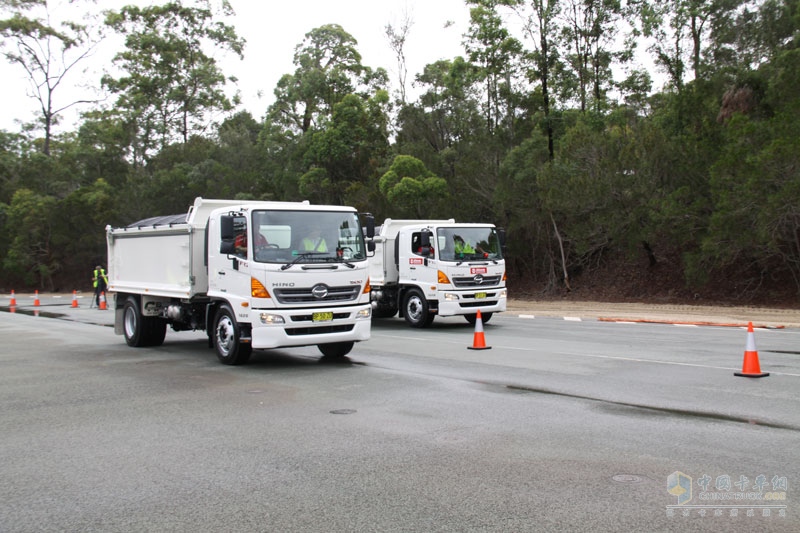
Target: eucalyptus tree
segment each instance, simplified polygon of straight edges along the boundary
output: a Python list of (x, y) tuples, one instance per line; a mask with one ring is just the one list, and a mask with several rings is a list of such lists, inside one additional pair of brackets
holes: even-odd
[(388, 93), (385, 89), (366, 101), (354, 94), (347, 95), (334, 106), (333, 115), (326, 125), (311, 136), (305, 156), (308, 170), (300, 179), (300, 191), (316, 200), (332, 203), (355, 204), (364, 209), (369, 207), (366, 198), (369, 194), (366, 189), (387, 157), (389, 145), (385, 107), (389, 101)]
[(452, 213), (451, 200), (447, 181), (437, 176), (427, 168), (421, 160), (407, 155), (397, 155), (388, 169), (380, 178), (379, 187), (381, 193), (393, 209), (393, 216), (398, 217), (421, 218), (444, 218)]
[[(69, 80), (81, 75), (80, 70), (94, 54), (103, 38), (96, 27), (71, 18), (62, 20), (53, 2), (46, 0), (0, 0), (0, 10), (9, 17), (0, 20), (0, 34), (3, 38), (0, 48), (5, 59), (25, 72), (28, 84), (26, 92), (29, 97), (35, 100), (39, 108), (38, 118), (44, 133), (44, 141), (41, 147), (42, 153), (49, 156), (53, 130), (63, 112), (70, 108), (83, 104), (97, 103), (99, 99), (71, 96), (62, 102), (57, 97), (68, 87)], [(87, 94), (85, 86), (80, 94)]]
[(103, 84), (117, 96), (116, 107), (127, 112), (138, 130), (134, 158), (139, 161), (176, 140), (186, 144), (191, 134), (204, 133), (214, 122), (214, 114), (232, 109), (233, 103), (224, 90), (227, 82), (236, 82), (235, 78), (225, 76), (213, 54), (220, 50), (242, 57), (245, 42), (236, 33), (234, 28), (220, 21), (219, 17), (233, 15), (232, 10), (227, 0), (222, 0), (219, 13), (212, 9), (211, 0), (196, 0), (196, 6), (185, 6), (180, 0), (176, 0), (165, 4), (142, 7), (131, 5), (107, 13), (106, 23), (111, 29), (125, 36), (125, 49), (115, 56), (113, 63), (123, 73), (118, 78), (109, 73), (103, 77)]
[[(656, 63), (667, 73), (670, 83), (678, 92), (682, 91), (687, 80), (687, 71), (691, 72), (693, 79), (707, 79), (710, 75), (710, 67), (714, 66), (714, 54), (725, 44), (723, 39), (731, 35), (725, 30), (732, 25), (737, 15), (747, 6), (757, 4), (759, 0), (670, 0), (662, 2), (651, 2), (647, 0), (631, 0), (628, 6), (633, 19), (637, 21), (636, 32), (651, 40), (650, 50)], [(718, 39), (715, 44), (712, 38)]]
[(347, 95), (355, 92), (361, 86), (369, 83), (373, 75), (372, 70), (362, 65), (355, 38), (337, 24), (329, 24), (314, 29), (307, 33), (303, 41), (295, 49), (293, 61), (296, 68), (294, 73), (283, 75), (274, 91), (275, 101), (268, 111), (267, 121), (280, 125), (288, 131), (297, 134), (304, 134), (319, 126), (332, 115), (334, 105)]
[(522, 52), (522, 44), (511, 35), (497, 9), (502, 4), (502, 0), (470, 0), (466, 3), (475, 6), (470, 9), (470, 26), (465, 37), (465, 46), (471, 63), (475, 66), (476, 78), (484, 84), (484, 102), (483, 106), (487, 132), (492, 135), (503, 120), (509, 129), (513, 129), (513, 119), (515, 112), (510, 96), (520, 71), (520, 56)]
[(259, 143), (263, 155), (264, 173), (270, 193), (282, 199), (312, 198), (316, 200), (341, 202), (348, 198), (363, 198), (363, 188), (384, 161), (388, 147), (388, 75), (382, 67), (374, 70), (362, 64), (356, 40), (339, 25), (329, 24), (310, 30), (295, 50), (294, 58), (295, 72), (282, 76), (275, 89), (275, 101), (268, 109)]
[[(622, 13), (622, 6), (620, 0), (568, 0), (563, 11), (564, 23), (562, 30), (563, 41), (569, 53), (565, 55), (565, 62), (577, 79), (577, 92), (581, 110), (586, 111), (590, 94), (594, 111), (602, 111), (606, 98), (606, 91), (613, 86), (612, 62), (630, 57), (630, 49), (616, 50)], [(623, 47), (628, 48), (631, 43), (623, 41)]]
[(528, 81), (540, 83), (541, 107), (544, 117), (544, 126), (546, 134), (549, 152), (551, 160), (555, 157), (554, 136), (554, 130), (551, 113), (553, 106), (552, 86), (556, 84), (555, 73), (562, 70), (559, 48), (560, 27), (558, 18), (561, 12), (563, 0), (503, 0), (521, 17), (523, 34), (532, 45), (532, 50), (528, 53), (530, 64), (528, 75)]

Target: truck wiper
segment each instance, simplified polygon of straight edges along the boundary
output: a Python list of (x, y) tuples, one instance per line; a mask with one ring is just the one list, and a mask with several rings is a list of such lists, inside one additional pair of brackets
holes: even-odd
[(296, 264), (298, 264), (301, 260), (306, 259), (313, 257), (327, 254), (327, 252), (302, 252), (304, 253), (299, 253), (297, 257), (292, 261), (281, 266), (281, 270), (285, 270)]

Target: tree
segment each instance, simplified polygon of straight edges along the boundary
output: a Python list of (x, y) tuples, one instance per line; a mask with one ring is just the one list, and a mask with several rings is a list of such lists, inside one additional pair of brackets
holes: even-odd
[(551, 114), (552, 103), (551, 86), (554, 81), (554, 72), (559, 69), (559, 57), (557, 43), (559, 30), (557, 20), (561, 8), (559, 0), (529, 0), (526, 6), (526, 0), (506, 0), (516, 11), (523, 20), (523, 32), (533, 45), (533, 50), (530, 56), (532, 67), (528, 77), (532, 81), (539, 81), (541, 88), (542, 111), (544, 115), (544, 124), (548, 145), (548, 149), (551, 159), (555, 157), (554, 136), (554, 131)]
[[(125, 36), (125, 50), (115, 56), (114, 63), (126, 73), (122, 77), (103, 76), (103, 83), (113, 93), (119, 95), (116, 106), (126, 111), (136, 125), (138, 142), (134, 156), (137, 161), (177, 139), (186, 144), (191, 134), (205, 132), (213, 122), (213, 113), (232, 110), (232, 103), (223, 91), (226, 81), (236, 82), (235, 78), (226, 78), (213, 57), (205, 50), (220, 49), (235, 53), (241, 58), (245, 44), (232, 27), (216, 21), (209, 0), (195, 0), (200, 7), (186, 7), (178, 0), (159, 6), (140, 7), (127, 5), (118, 12), (112, 11), (107, 14), (106, 25)], [(223, 0), (221, 6), (223, 15), (233, 15), (228, 0)]]
[[(500, 2), (499, 0), (471, 0), (467, 3), (475, 5), (470, 11), (471, 24), (467, 35), (466, 48), (471, 62), (476, 66), (477, 76), (484, 84), (484, 111), (488, 133), (492, 135), (505, 115), (510, 120), (513, 116), (513, 109), (509, 109), (509, 104), (502, 105), (502, 91), (507, 96), (511, 94), (512, 81), (516, 74), (522, 49), (521, 43), (510, 35), (496, 9)], [(512, 128), (514, 123), (508, 123)]]
[(368, 83), (372, 75), (372, 71), (361, 65), (361, 56), (356, 49), (357, 41), (339, 25), (331, 24), (314, 29), (306, 34), (303, 42), (296, 47), (293, 61), (297, 68), (293, 74), (287, 74), (282, 77), (275, 90), (276, 101), (268, 110), (268, 121), (274, 122), (295, 133), (304, 134), (317, 127), (332, 114), (334, 105), (347, 95), (355, 92), (359, 84)]
[(27, 189), (20, 189), (15, 192), (7, 211), (7, 231), (14, 230), (9, 239), (9, 249), (3, 261), (3, 268), (16, 278), (21, 279), (27, 284), (51, 290), (54, 288), (53, 277), (62, 267), (55, 258), (52, 243), (52, 232), (59, 222), (55, 216), (56, 199), (51, 196), (37, 194)]
[(435, 175), (427, 169), (422, 161), (410, 156), (400, 155), (395, 158), (388, 171), (380, 178), (379, 187), (381, 193), (392, 206), (394, 211), (394, 216), (416, 218), (443, 218), (441, 214), (446, 207), (450, 200), (447, 181)]
[(2, 49), (4, 57), (11, 63), (19, 66), (25, 71), (29, 84), (27, 94), (36, 101), (40, 109), (39, 119), (45, 135), (41, 150), (45, 155), (49, 155), (53, 127), (58, 124), (59, 116), (69, 108), (83, 104), (96, 103), (100, 100), (80, 98), (59, 104), (56, 97), (69, 78), (93, 55), (102, 39), (101, 35), (95, 33), (92, 27), (70, 20), (56, 21), (49, 0), (0, 0), (0, 9), (12, 12), (12, 17), (0, 20), (0, 33), (3, 37)]
[[(619, 0), (570, 0), (565, 10), (566, 23), (563, 27), (562, 34), (565, 42), (570, 44), (571, 52), (568, 56), (567, 63), (575, 74), (578, 81), (578, 95), (581, 110), (586, 111), (589, 94), (591, 93), (594, 111), (600, 111), (605, 100), (605, 91), (610, 85), (612, 81), (611, 65), (612, 61), (612, 52), (610, 48), (617, 38), (621, 6)], [(629, 55), (626, 50), (616, 55), (624, 58)]]
[(390, 23), (386, 24), (384, 31), (390, 46), (395, 55), (398, 71), (398, 80), (400, 99), (401, 105), (406, 103), (406, 87), (408, 71), (406, 55), (405, 54), (405, 44), (413, 24), (413, 20), (409, 13), (404, 12), (402, 18), (396, 27)]
[(335, 105), (332, 118), (325, 128), (314, 133), (309, 143), (306, 155), (309, 171), (301, 179), (301, 191), (309, 195), (314, 194), (318, 199), (321, 194), (326, 201), (334, 203), (355, 203), (348, 200), (348, 196), (367, 184), (384, 160), (388, 149), (388, 135), (386, 127), (385, 112), (380, 108), (388, 103), (388, 93), (384, 90), (365, 103), (358, 95), (348, 95)]

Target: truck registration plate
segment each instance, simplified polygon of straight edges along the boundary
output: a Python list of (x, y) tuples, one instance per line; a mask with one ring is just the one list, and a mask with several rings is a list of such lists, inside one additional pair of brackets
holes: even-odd
[(333, 320), (333, 312), (314, 312), (312, 315), (312, 322), (325, 322)]
[(478, 292), (474, 294), (475, 299), (485, 299), (487, 295), (486, 296), (486, 292)]

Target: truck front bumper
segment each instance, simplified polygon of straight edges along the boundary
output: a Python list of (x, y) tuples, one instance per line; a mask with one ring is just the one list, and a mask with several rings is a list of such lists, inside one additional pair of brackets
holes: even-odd
[(331, 343), (364, 341), (370, 339), (371, 323), (371, 305), (338, 308), (275, 310), (251, 309), (251, 329), (252, 345), (253, 349), (265, 349), (285, 347), (314, 345)]
[(483, 313), (487, 313), (502, 312), (506, 310), (507, 300), (507, 292), (506, 288), (498, 288), (479, 292), (473, 291), (466, 292), (454, 291), (441, 291), (438, 303), (438, 316), (454, 316), (475, 314), (479, 310)]

